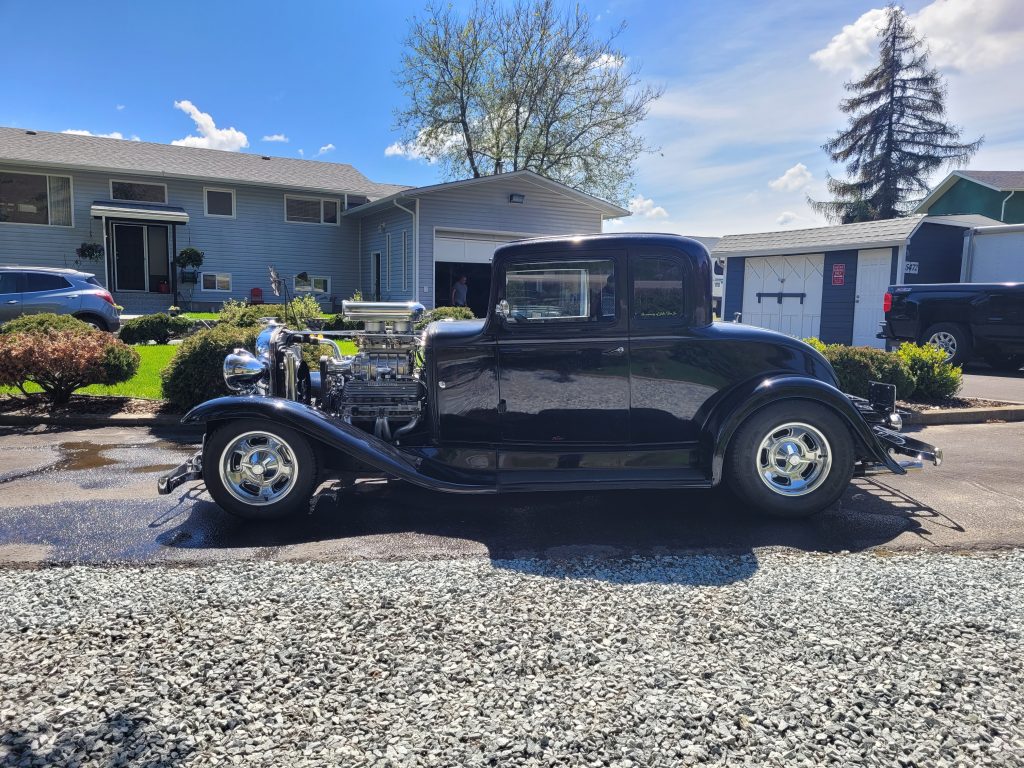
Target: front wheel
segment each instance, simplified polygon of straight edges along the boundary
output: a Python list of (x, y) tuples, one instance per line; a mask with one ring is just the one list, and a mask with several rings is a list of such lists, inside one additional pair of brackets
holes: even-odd
[(307, 437), (283, 425), (269, 424), (264, 420), (240, 419), (222, 425), (208, 435), (203, 452), (204, 476), (207, 488), (216, 503), (227, 512), (246, 519), (265, 520), (278, 518), (298, 512), (307, 506), (317, 484), (319, 469), (316, 453)]
[(743, 500), (772, 516), (794, 518), (810, 516), (828, 507), (842, 496), (852, 477), (855, 460), (853, 439), (845, 422), (834, 411), (817, 403), (793, 400), (767, 406), (747, 419), (733, 437), (727, 455), (724, 480)]

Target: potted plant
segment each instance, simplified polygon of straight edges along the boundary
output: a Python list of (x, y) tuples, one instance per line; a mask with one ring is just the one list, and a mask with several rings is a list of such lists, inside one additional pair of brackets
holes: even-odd
[(168, 315), (171, 317), (175, 317), (181, 314), (181, 309), (177, 306), (170, 306), (168, 309)]
[(75, 250), (76, 256), (75, 266), (79, 266), (84, 262), (97, 262), (102, 261), (104, 254), (103, 244), (84, 242)]
[(182, 283), (196, 283), (198, 279), (198, 269), (202, 265), (204, 258), (204, 252), (190, 246), (185, 248), (180, 251), (175, 259), (175, 264), (180, 268), (180, 278)]

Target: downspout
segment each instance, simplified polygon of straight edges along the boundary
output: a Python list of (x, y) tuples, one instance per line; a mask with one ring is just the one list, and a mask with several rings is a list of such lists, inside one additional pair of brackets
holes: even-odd
[(1012, 198), (1017, 190), (1012, 190), (1008, 196), (1002, 201), (1000, 219), (1000, 221), (1005, 222), (1005, 210), (1007, 202)]
[(401, 205), (396, 198), (393, 202), (396, 207), (408, 213), (412, 217), (413, 233), (413, 292), (412, 301), (418, 300), (418, 272), (417, 268), (418, 262), (418, 205), (418, 198), (415, 202), (416, 211), (412, 210)]

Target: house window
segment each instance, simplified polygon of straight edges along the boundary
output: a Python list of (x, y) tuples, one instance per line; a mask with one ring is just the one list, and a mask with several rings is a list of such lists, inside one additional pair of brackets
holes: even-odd
[(64, 176), (50, 176), (43, 174), (16, 173), (0, 171), (0, 222), (71, 227), (73, 223), (72, 210), (71, 178)]
[(221, 273), (203, 272), (201, 278), (201, 289), (204, 291), (218, 291), (227, 292), (231, 291), (232, 277), (230, 273)]
[(408, 291), (409, 287), (410, 266), (409, 261), (408, 236), (408, 232), (403, 229), (402, 240), (403, 255), (402, 259), (403, 267), (403, 289)]
[(127, 181), (121, 180), (111, 180), (111, 198), (114, 200), (167, 204), (167, 189), (165, 184)]
[(287, 222), (298, 223), (324, 224), (337, 225), (339, 213), (339, 202), (336, 200), (285, 195), (285, 218)]
[(391, 235), (389, 232), (386, 236), (386, 262), (385, 285), (389, 291), (391, 287), (392, 253), (392, 242)]
[(330, 293), (330, 278), (326, 276), (308, 275), (304, 280), (297, 275), (294, 280), (294, 290), (296, 293), (303, 292), (312, 292), (326, 294)]
[(235, 214), (235, 192), (231, 189), (204, 188), (205, 208), (205, 215), (211, 217), (217, 217), (234, 218)]

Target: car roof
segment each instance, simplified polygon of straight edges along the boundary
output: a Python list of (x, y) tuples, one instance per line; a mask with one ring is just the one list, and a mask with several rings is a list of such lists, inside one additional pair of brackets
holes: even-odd
[(691, 256), (709, 258), (707, 247), (698, 240), (680, 235), (664, 233), (607, 233), (566, 236), (541, 237), (512, 241), (498, 247), (495, 252), (495, 258), (523, 253), (564, 250), (569, 251), (582, 247), (615, 248), (627, 249), (641, 247), (664, 247), (688, 252)]
[(78, 270), (67, 268), (41, 267), (31, 266), (7, 265), (1, 265), (0, 271), (22, 271), (46, 273), (58, 274), (68, 276), (74, 276), (86, 278), (95, 276), (94, 274)]

